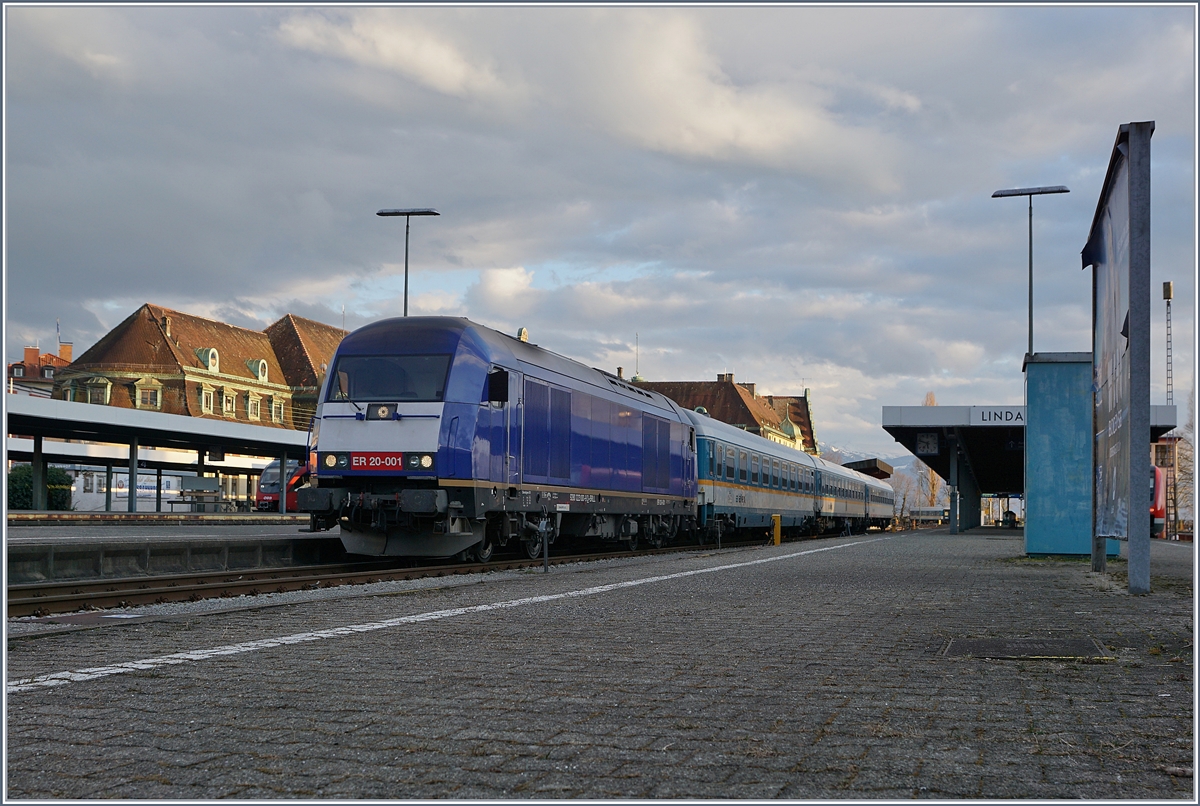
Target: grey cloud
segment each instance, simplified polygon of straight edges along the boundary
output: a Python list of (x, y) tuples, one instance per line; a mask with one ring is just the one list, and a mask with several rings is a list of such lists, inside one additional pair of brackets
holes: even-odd
[[(1188, 332), (1195, 314), (1193, 17), (1184, 8), (430, 8), (295, 10), (271, 8), (10, 8), (7, 46), (8, 356), (12, 361), (25, 338), (50, 340), (57, 317), (81, 349), (142, 303), (151, 301), (258, 327), (289, 311), (338, 326), (345, 301), (347, 327), (399, 312), (403, 225), (373, 216), (381, 206), (435, 206), (444, 216), (413, 224), (414, 311), (465, 314), (506, 330), (527, 325), (541, 344), (598, 366), (633, 365), (633, 333), (641, 333), (643, 374), (702, 378), (727, 368), (782, 393), (813, 385), (828, 436), (843, 444), (879, 441), (878, 406), (919, 400), (930, 387), (946, 402), (1015, 402), (1025, 338), (1026, 215), (1020, 201), (988, 198), (999, 187), (1062, 182), (1073, 193), (1034, 205), (1038, 344), (1086, 350), (1090, 283), (1078, 262), (1117, 126), (1134, 114), (1155, 119), (1154, 279), (1176, 279), (1175, 332)], [(1176, 384), (1190, 383), (1191, 343), (1176, 336)], [(427, 49), (429, 63), (396, 50), (407, 42)]]

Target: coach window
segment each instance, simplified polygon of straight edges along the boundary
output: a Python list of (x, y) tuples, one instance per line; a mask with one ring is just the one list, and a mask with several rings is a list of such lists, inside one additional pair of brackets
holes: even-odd
[(744, 483), (748, 481), (749, 469), (749, 460), (748, 455), (745, 451), (740, 451), (738, 468), (739, 472), (739, 480)]
[(771, 481), (773, 487), (778, 488), (780, 487), (780, 463), (776, 460), (772, 460), (772, 474)]
[(726, 447), (725, 472), (725, 478), (730, 481), (735, 481), (735, 454), (733, 449)]
[(708, 473), (710, 478), (715, 478), (716, 454), (717, 447), (709, 443), (708, 458)]

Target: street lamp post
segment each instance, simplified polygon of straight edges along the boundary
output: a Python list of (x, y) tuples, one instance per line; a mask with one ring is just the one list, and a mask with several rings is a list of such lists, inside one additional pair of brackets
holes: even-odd
[(408, 312), (408, 250), (410, 217), (415, 216), (435, 216), (440, 215), (437, 210), (430, 208), (406, 208), (404, 209), (382, 209), (377, 212), (377, 216), (404, 216), (406, 220), (405, 249), (404, 276), (404, 302), (403, 315), (407, 318)]
[(1033, 220), (1032, 197), (1038, 195), (1065, 193), (1070, 193), (1068, 188), (1062, 185), (1042, 187), (998, 190), (992, 194), (992, 198), (1016, 196), (1029, 196), (1029, 237), (1028, 246), (1029, 258), (1028, 281), (1028, 355), (1033, 356)]

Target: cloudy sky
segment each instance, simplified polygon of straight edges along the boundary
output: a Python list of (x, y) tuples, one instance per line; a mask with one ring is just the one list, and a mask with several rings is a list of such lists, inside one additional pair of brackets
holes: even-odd
[(1035, 199), (1035, 349), (1046, 351), (1089, 350), (1091, 279), (1079, 264), (1118, 126), (1153, 119), (1153, 402), (1164, 402), (1164, 316), (1160, 281), (1173, 279), (1176, 401), (1193, 385), (1196, 145), (1195, 11), (1193, 7), (679, 8), (16, 7), (6, 6), (6, 355), (16, 361), (25, 343), (54, 348), (56, 319), (78, 354), (145, 301), (258, 329), (291, 311), (351, 328), (402, 312), (404, 220), (373, 215), (383, 207), (436, 207), (442, 216), (412, 220), (410, 313), (462, 315), (508, 332), (527, 326), (535, 343), (589, 364), (657, 380), (710, 379), (724, 371), (777, 395), (812, 389), (818, 437), (827, 444), (891, 457), (903, 451), (880, 428), (881, 405), (918, 405), (928, 390), (943, 404), (1020, 404), (1026, 339), (1027, 213), (1025, 199), (991, 199), (996, 188), (1065, 184), (1072, 193)]

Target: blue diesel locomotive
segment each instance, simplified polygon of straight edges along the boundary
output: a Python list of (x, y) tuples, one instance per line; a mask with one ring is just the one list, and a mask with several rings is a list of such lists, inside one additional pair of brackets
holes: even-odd
[(309, 443), (314, 482), (299, 499), (300, 510), (311, 512), (315, 526), (340, 525), (345, 549), (356, 554), (448, 557), (466, 551), (485, 562), (496, 548), (518, 539), (532, 558), (540, 553), (544, 534), (551, 543), (561, 536), (660, 544), (692, 526), (696, 488), (695, 434), (679, 407), (664, 396), (635, 388), (610, 375), (461, 318), (413, 317), (382, 320), (351, 333), (340, 343), (326, 379)]
[(485, 562), (496, 548), (518, 540), (530, 558), (561, 537), (659, 546), (686, 537), (699, 539), (770, 524), (770, 514), (782, 514), (787, 531), (862, 530), (891, 520), (891, 488), (881, 482), (681, 408), (667, 398), (528, 343), (458, 317), (410, 317), (377, 321), (350, 334), (340, 343), (325, 380), (310, 437), (311, 485), (300, 490), (299, 509), (310, 513), (314, 528), (339, 526), (346, 551), (356, 554), (435, 557), (470, 556)]

